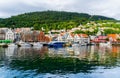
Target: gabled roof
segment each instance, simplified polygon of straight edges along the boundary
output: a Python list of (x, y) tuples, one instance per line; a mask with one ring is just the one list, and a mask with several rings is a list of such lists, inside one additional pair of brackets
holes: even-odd
[(72, 37), (76, 36), (72, 33), (70, 33), (70, 36)]
[(98, 36), (98, 39), (106, 39), (108, 37), (106, 36)]
[(108, 36), (107, 34), (108, 38), (111, 38), (116, 39), (120, 36), (117, 34), (108, 34)]
[(86, 34), (78, 34), (79, 37), (87, 38), (89, 36)]
[(22, 31), (20, 30), (22, 29), (18, 28), (14, 30), (16, 33), (20, 33)]
[(60, 36), (63, 36), (67, 33), (60, 33)]

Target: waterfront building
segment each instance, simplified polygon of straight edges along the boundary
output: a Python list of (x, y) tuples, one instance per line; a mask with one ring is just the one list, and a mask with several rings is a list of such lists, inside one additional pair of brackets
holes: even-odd
[(66, 41), (67, 41), (70, 42), (68, 41), (73, 42), (74, 40), (74, 34), (72, 33), (68, 33), (67, 38), (66, 36)]
[(15, 35), (13, 31), (11, 30), (13, 29), (5, 28), (0, 28), (0, 40), (9, 40), (14, 41), (15, 37)]
[(100, 35), (101, 36), (97, 36), (93, 41), (98, 43), (103, 42), (107, 42), (107, 40), (108, 36), (104, 36)]
[(109, 34), (107, 35), (109, 40), (113, 42), (117, 41), (118, 38), (119, 40), (120, 36), (117, 34)]
[(10, 29), (7, 29), (6, 33), (5, 34), (5, 40), (9, 40), (14, 41), (15, 37), (15, 36), (14, 32)]
[(0, 30), (0, 40), (5, 40), (5, 31), (1, 29)]

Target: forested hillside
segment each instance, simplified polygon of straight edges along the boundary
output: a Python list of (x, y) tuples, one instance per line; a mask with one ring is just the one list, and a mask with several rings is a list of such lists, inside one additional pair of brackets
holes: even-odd
[(102, 16), (95, 16), (97, 15), (92, 16), (88, 14), (82, 13), (67, 12), (59, 11), (45, 11), (41, 12), (35, 12), (27, 13), (15, 16), (13, 16), (9, 18), (4, 19), (0, 19), (0, 27), (13, 27), (11, 28), (15, 27), (13, 28), (18, 27), (33, 27), (33, 28), (38, 30), (42, 28), (45, 29), (46, 29), (46, 31), (50, 30), (51, 29), (63, 29), (67, 27), (69, 29), (70, 29), (79, 25), (80, 24), (84, 24), (88, 22), (88, 21), (95, 20), (93, 21), (102, 20), (115, 20), (112, 18), (110, 18)]

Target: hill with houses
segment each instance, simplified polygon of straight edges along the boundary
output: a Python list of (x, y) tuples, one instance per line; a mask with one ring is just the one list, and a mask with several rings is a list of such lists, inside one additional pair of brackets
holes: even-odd
[[(0, 19), (0, 40), (11, 40), (12, 42), (21, 40), (25, 42), (47, 42), (59, 40), (62, 41), (68, 40), (66, 41), (80, 41), (82, 42), (85, 41), (85, 42), (90, 40), (90, 39), (97, 42), (103, 40), (101, 41), (105, 41), (109, 39), (108, 38), (112, 39), (112, 41), (116, 41), (120, 39), (120, 35), (119, 37), (120, 31), (120, 22), (115, 20), (115, 19), (102, 16), (92, 15), (87, 14), (83, 13), (64, 12), (53, 11), (45, 11), (41, 12), (35, 12), (27, 13), (15, 16), (9, 17), (11, 18)], [(7, 34), (5, 33), (9, 33), (9, 35)], [(0, 41), (3, 42), (5, 41)]]

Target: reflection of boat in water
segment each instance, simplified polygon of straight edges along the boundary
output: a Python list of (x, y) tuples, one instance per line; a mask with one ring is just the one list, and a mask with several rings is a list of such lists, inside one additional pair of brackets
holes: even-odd
[(49, 47), (57, 48), (61, 48), (64, 47), (65, 43), (66, 42), (64, 42), (53, 41), (49, 43), (48, 46)]
[(9, 46), (5, 43), (0, 43), (0, 46), (5, 48)]
[(70, 55), (74, 55), (74, 51), (73, 47), (67, 47), (67, 51)]
[(72, 47), (79, 47), (80, 45), (76, 43), (72, 44)]
[(108, 43), (99, 43), (99, 46), (102, 47), (111, 47), (112, 46), (110, 42), (106, 42)]
[(9, 47), (5, 49), (5, 53), (7, 57), (9, 57), (13, 56), (15, 51), (16, 51), (17, 47)]

